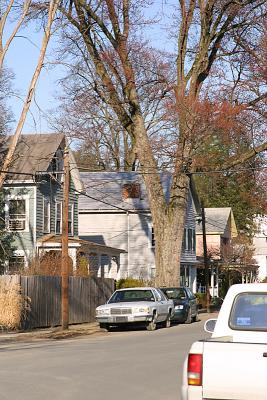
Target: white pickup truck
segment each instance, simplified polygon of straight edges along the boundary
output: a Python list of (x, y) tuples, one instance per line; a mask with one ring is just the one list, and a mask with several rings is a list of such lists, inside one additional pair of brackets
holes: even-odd
[(230, 287), (219, 313), (217, 320), (208, 320), (205, 324), (205, 330), (212, 333), (211, 339), (194, 342), (184, 364), (182, 394), (182, 400), (267, 400), (267, 284), (260, 283), (258, 284), (240, 284)]

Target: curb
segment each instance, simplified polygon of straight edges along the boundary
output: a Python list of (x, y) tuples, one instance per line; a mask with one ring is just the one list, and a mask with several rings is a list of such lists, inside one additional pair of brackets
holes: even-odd
[(59, 340), (77, 337), (82, 336), (86, 336), (96, 334), (103, 334), (105, 331), (99, 328), (98, 323), (92, 323), (88, 324), (70, 325), (69, 330), (61, 330), (61, 327), (52, 328), (44, 329), (40, 329), (28, 332), (9, 332), (0, 334), (0, 345), (6, 343), (12, 343), (21, 341), (30, 342), (37, 340)]

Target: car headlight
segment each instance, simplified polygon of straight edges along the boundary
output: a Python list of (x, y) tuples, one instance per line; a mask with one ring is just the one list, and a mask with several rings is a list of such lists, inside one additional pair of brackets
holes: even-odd
[(149, 313), (150, 309), (149, 307), (137, 307), (133, 309), (133, 312), (136, 313)]
[(110, 309), (96, 309), (96, 315), (98, 316), (105, 315), (109, 315), (110, 313)]
[(176, 305), (175, 308), (176, 310), (181, 309), (185, 308), (184, 307), (184, 305)]

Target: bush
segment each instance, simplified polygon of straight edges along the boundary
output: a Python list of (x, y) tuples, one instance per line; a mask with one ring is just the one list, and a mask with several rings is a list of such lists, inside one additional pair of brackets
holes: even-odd
[(18, 329), (21, 325), (21, 323), (26, 316), (26, 312), (29, 308), (28, 302), (25, 298), (21, 293), (21, 289), (20, 284), (11, 279), (7, 280), (2, 280), (1, 278), (0, 283), (0, 327), (7, 329)]
[(142, 287), (147, 286), (147, 282), (146, 282), (142, 280), (131, 278), (127, 278), (125, 279), (121, 279), (116, 282), (116, 289), (128, 288), (135, 287)]

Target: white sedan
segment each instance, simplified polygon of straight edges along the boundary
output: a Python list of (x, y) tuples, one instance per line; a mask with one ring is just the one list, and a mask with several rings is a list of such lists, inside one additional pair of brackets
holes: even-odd
[(110, 330), (111, 326), (120, 326), (128, 324), (145, 324), (146, 328), (151, 331), (155, 330), (158, 323), (163, 323), (165, 327), (170, 327), (171, 322), (170, 321), (174, 311), (174, 305), (172, 300), (167, 299), (163, 292), (160, 289), (152, 287), (141, 287), (139, 288), (128, 288), (116, 290), (106, 304), (96, 308), (96, 320), (100, 323), (100, 327)]

